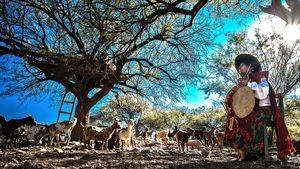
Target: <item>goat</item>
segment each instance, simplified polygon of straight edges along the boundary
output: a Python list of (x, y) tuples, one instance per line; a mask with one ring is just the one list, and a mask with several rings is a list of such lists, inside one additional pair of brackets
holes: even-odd
[(2, 125), (3, 127), (6, 122), (6, 120), (4, 116), (0, 116), (0, 130), (2, 127)]
[(130, 147), (130, 143), (132, 138), (134, 123), (132, 120), (129, 120), (127, 124), (126, 128), (122, 128), (118, 133), (119, 144), (122, 148), (123, 150), (124, 145), (128, 147)]
[(0, 116), (0, 137), (2, 134), (2, 129), (5, 124), (6, 124), (6, 120), (5, 119), (3, 116)]
[[(93, 149), (97, 149), (101, 150), (102, 148), (102, 142), (96, 140), (90, 139), (92, 140), (88, 139), (89, 140), (85, 141), (84, 140), (83, 138), (83, 142), (87, 142), (89, 143), (89, 146), (95, 148)], [(95, 132), (99, 132), (105, 128), (109, 127), (110, 126), (102, 125), (98, 125), (96, 126), (90, 126), (88, 127), (88, 131), (92, 132), (92, 130), (95, 130)], [(110, 143), (108, 140), (108, 149), (112, 149), (110, 147)], [(94, 146), (91, 145), (91, 141), (93, 140), (94, 142)]]
[(26, 124), (18, 128), (14, 131), (14, 135), (15, 139), (17, 139), (18, 146), (26, 146), (38, 143), (36, 138), (38, 134), (45, 131), (46, 127), (46, 125), (42, 125), (38, 124), (34, 126), (31, 126)]
[(131, 147), (135, 147), (136, 145), (136, 131), (133, 127), (130, 141)]
[(118, 129), (116, 129), (113, 133), (110, 139), (108, 139), (108, 149), (112, 149), (120, 147), (119, 146), (118, 133)]
[(99, 131), (99, 127), (96, 131), (97, 128), (93, 126), (90, 127), (85, 133), (85, 144), (88, 141), (92, 140), (101, 142), (101, 149), (104, 150), (104, 145), (106, 150), (108, 149), (108, 141), (112, 136), (115, 130), (120, 128), (119, 120), (115, 118), (115, 120), (113, 124), (109, 127), (103, 129)]
[(73, 129), (77, 122), (77, 118), (73, 118), (75, 119), (72, 121), (65, 121), (52, 124), (46, 127), (46, 130), (43, 135), (40, 139), (48, 135), (50, 135), (51, 139), (50, 141), (50, 145), (53, 145), (54, 138), (55, 138), (58, 146), (60, 146), (60, 136), (61, 134), (65, 134), (68, 139), (67, 140), (67, 145), (69, 145), (71, 138), (71, 133)]
[(43, 144), (43, 142), (48, 141), (49, 145), (51, 141), (51, 136), (49, 131), (50, 125), (39, 125), (36, 127), (41, 129), (39, 130), (38, 130), (34, 137), (35, 143), (36, 144)]
[(300, 140), (295, 141), (297, 140), (292, 140), (292, 142), (296, 151), (295, 154), (300, 154)]
[(40, 143), (40, 140), (38, 139), (38, 135), (42, 134), (40, 133), (45, 133), (47, 126), (48, 125), (42, 125), (38, 124), (34, 126), (26, 125), (24, 125), (20, 127), (15, 130), (15, 134), (26, 139), (28, 142), (38, 144), (36, 143)]
[(194, 132), (194, 130), (190, 128), (186, 128), (188, 129), (185, 131), (179, 130), (174, 136), (175, 140), (176, 139), (178, 146), (180, 152), (185, 150), (185, 146), (187, 149), (188, 152), (188, 148), (187, 143), (191, 135), (192, 136)]
[(154, 130), (151, 130), (147, 132), (148, 134), (149, 139), (150, 139), (154, 138), (152, 136), (154, 132)]
[(212, 127), (210, 131), (204, 131), (203, 135), (206, 147), (207, 146), (214, 144), (213, 143), (213, 136), (215, 129), (215, 127)]
[(168, 142), (169, 140), (168, 141), (168, 136), (169, 130), (167, 129), (165, 130), (164, 130), (156, 132), (155, 136), (155, 140), (157, 141)]
[[(96, 138), (98, 134), (103, 129), (97, 126), (86, 126), (84, 129), (83, 134), (84, 132), (82, 142), (84, 142), (85, 145), (89, 145), (91, 148), (91, 140), (95, 141), (95, 146), (97, 146), (96, 143), (97, 139), (96, 141)], [(102, 146), (102, 142), (100, 146), (100, 147)]]
[(216, 138), (213, 144), (212, 145), (211, 150), (213, 150), (213, 147), (216, 146), (214, 145), (219, 146), (220, 152), (223, 153), (222, 150), (224, 138), (224, 132), (221, 132), (217, 131), (215, 135), (216, 137)]
[(108, 141), (112, 136), (115, 130), (121, 128), (120, 125), (119, 120), (115, 118), (115, 120), (112, 126), (106, 128), (100, 131), (100, 133), (98, 137), (97, 138), (98, 140), (102, 142), (102, 150), (104, 149), (104, 145), (105, 143), (105, 148), (108, 149)]
[(190, 147), (192, 149), (196, 149), (200, 151), (203, 150), (203, 143), (202, 145), (201, 141), (197, 140), (188, 140), (187, 145), (187, 147)]
[[(169, 130), (168, 135), (169, 140), (170, 139), (173, 139), (175, 134), (176, 134), (178, 130), (178, 126), (175, 126), (174, 130), (171, 132)], [(175, 141), (176, 141), (176, 140), (175, 139)]]
[(15, 145), (16, 143), (16, 138), (17, 136), (14, 131), (21, 126), (26, 124), (32, 126), (36, 125), (36, 123), (34, 119), (30, 116), (28, 115), (27, 117), (20, 119), (12, 119), (7, 122), (4, 123), (2, 127), (2, 135), (6, 136), (5, 137), (5, 146), (7, 146), (8, 142), (8, 140), (12, 141)]
[(140, 136), (143, 138), (144, 142), (146, 142), (148, 140), (149, 136), (149, 130), (147, 126), (143, 132), (142, 132)]
[(194, 138), (201, 141), (205, 140), (203, 139), (204, 137), (204, 132), (206, 131), (206, 127), (201, 128), (203, 129), (195, 129), (194, 136), (196, 137)]

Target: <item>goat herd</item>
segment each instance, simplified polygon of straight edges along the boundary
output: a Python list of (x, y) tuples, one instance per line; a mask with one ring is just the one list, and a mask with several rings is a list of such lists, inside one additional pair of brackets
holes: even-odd
[[(25, 168), (55, 168), (59, 167), (76, 168), (93, 168), (97, 167), (104, 168), (158, 168), (163, 167), (186, 168), (184, 166), (195, 168), (200, 167), (207, 166), (207, 168), (237, 168), (236, 163), (227, 162), (234, 160), (234, 154), (230, 155), (233, 151), (223, 148), (224, 133), (213, 127), (201, 127), (197, 129), (188, 128), (184, 129), (178, 126), (174, 126), (174, 128), (157, 131), (145, 128), (140, 132), (135, 131), (135, 122), (130, 119), (122, 129), (119, 119), (114, 119), (109, 127), (97, 126), (84, 126), (78, 123), (76, 117), (71, 121), (60, 122), (48, 125), (37, 124), (30, 115), (22, 119), (6, 121), (1, 115), (0, 118), (0, 157), (0, 168), (3, 166)], [(299, 156), (292, 156), (290, 162), (286, 163), (276, 162), (264, 163), (262, 160), (257, 162), (251, 163), (252, 168), (263, 168), (267, 165), (273, 165), (273, 168), (293, 168), (290, 166), (298, 166), (294, 168), (299, 168), (300, 160)], [(69, 144), (72, 139), (73, 129), (77, 123), (76, 129), (82, 130), (82, 136), (79, 142), (72, 141), (69, 146), (64, 146)], [(248, 168), (250, 163), (240, 163), (238, 168)], [(294, 142), (295, 147), (299, 153), (300, 147), (300, 142)], [(217, 145), (220, 150), (211, 151)], [(93, 151), (100, 149), (104, 151)], [(188, 151), (183, 153), (181, 151)]]
[[(177, 143), (180, 152), (185, 150), (185, 146), (187, 151), (189, 147), (193, 149), (202, 150), (204, 146), (211, 147), (212, 150), (215, 145), (219, 147), (222, 154), (222, 149), (224, 136), (224, 132), (217, 131), (213, 126), (209, 131), (204, 127), (200, 129), (187, 128), (186, 130), (180, 130), (176, 125), (172, 131), (168, 129), (157, 131), (150, 130), (146, 128), (138, 134), (135, 131), (134, 126), (135, 124), (133, 120), (128, 121), (125, 128), (121, 128), (119, 120), (115, 118), (113, 124), (107, 127), (89, 126), (84, 126), (80, 124), (83, 133), (80, 142), (84, 143), (85, 147), (105, 150), (117, 148), (132, 147), (136, 146), (136, 143), (143, 141), (144, 143), (155, 142), (166, 144), (171, 143)], [(60, 122), (48, 125), (37, 124), (33, 118), (29, 115), (22, 119), (14, 119), (6, 121), (4, 117), (0, 116), (0, 140), (2, 140), (2, 147), (6, 148), (9, 146), (15, 146), (15, 147), (27, 145), (33, 145), (46, 144), (60, 146), (62, 141), (67, 145), (70, 143), (72, 131), (77, 122), (76, 117), (71, 121)]]

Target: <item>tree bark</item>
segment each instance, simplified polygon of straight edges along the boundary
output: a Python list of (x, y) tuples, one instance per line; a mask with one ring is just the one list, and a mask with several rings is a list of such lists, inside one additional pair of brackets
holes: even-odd
[(83, 127), (84, 127), (89, 124), (89, 111), (91, 107), (88, 105), (87, 100), (88, 99), (78, 99), (78, 102), (75, 113), (75, 117), (77, 118), (77, 123), (74, 128), (72, 132), (72, 140), (79, 141), (81, 141), (83, 137)]
[(89, 112), (92, 107), (100, 100), (109, 93), (110, 89), (112, 88), (113, 84), (112, 84), (108, 87), (103, 87), (102, 90), (97, 93), (91, 98), (88, 97), (88, 90), (86, 90), (86, 86), (81, 88), (80, 89), (79, 94), (75, 95), (76, 97), (77, 95), (78, 102), (76, 107), (75, 116), (77, 119), (77, 123), (74, 128), (71, 135), (72, 140), (77, 141), (82, 141), (83, 136), (84, 132), (83, 130), (85, 127), (85, 126), (89, 125)]

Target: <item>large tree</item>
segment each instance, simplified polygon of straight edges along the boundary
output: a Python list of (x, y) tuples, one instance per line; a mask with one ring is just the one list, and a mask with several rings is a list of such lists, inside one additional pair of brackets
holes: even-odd
[[(49, 91), (57, 89), (54, 85), (59, 84), (75, 95), (78, 101), (75, 117), (86, 126), (89, 111), (94, 105), (111, 91), (117, 93), (121, 91), (125, 93), (132, 92), (140, 94), (148, 90), (157, 94), (162, 94), (159, 87), (151, 88), (147, 83), (151, 82), (171, 91), (170, 94), (176, 95), (176, 87), (187, 83), (193, 78), (186, 78), (188, 81), (183, 81), (184, 77), (191, 77), (196, 75), (199, 62), (188, 42), (197, 35), (198, 42), (202, 47), (209, 42), (208, 30), (212, 29), (203, 18), (196, 30), (188, 29), (195, 21), (196, 14), (207, 4), (208, 0), (190, 1), (177, 0), (167, 1), (159, 0), (155, 1), (141, 0), (136, 1), (128, 0), (90, 0), (80, 1), (40, 0), (1, 0), (0, 9), (0, 54), (2, 62), (9, 61), (5, 68), (1, 69), (10, 72), (9, 76), (1, 78), (4, 89), (4, 94), (13, 94), (17, 92), (39, 93), (43, 91)], [(81, 133), (75, 132), (75, 138)], [(167, 85), (171, 83), (173, 87)]]
[(299, 39), (291, 43), (286, 42), (282, 35), (275, 32), (271, 32), (266, 34), (262, 33), (257, 29), (254, 37), (249, 36), (244, 32), (228, 35), (228, 43), (222, 45), (209, 57), (205, 58), (204, 62), (205, 62), (203, 69), (208, 69), (212, 71), (202, 71), (202, 79), (199, 84), (200, 88), (208, 94), (216, 93), (224, 97), (228, 91), (235, 85), (237, 84), (237, 79), (240, 77), (234, 67), (234, 58), (241, 53), (249, 53), (255, 55), (261, 63), (263, 70), (269, 71), (269, 80), (273, 87), (276, 93), (280, 93), (284, 96), (299, 88), (300, 74), (300, 62), (299, 58), (300, 52), (300, 41)]

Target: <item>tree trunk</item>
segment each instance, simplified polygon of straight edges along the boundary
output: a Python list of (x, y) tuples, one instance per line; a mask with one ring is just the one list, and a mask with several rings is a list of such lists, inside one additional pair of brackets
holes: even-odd
[(83, 137), (83, 127), (84, 127), (89, 124), (89, 111), (91, 107), (89, 105), (88, 107), (87, 99), (79, 99), (78, 102), (76, 109), (75, 116), (77, 119), (77, 123), (74, 128), (72, 132), (72, 140), (81, 141)]
[(109, 93), (110, 90), (113, 85), (109, 87), (104, 87), (97, 93), (91, 98), (88, 97), (88, 90), (84, 90), (86, 89), (86, 87), (84, 84), (85, 87), (81, 88), (80, 92), (76, 95), (78, 100), (78, 101), (75, 113), (75, 117), (77, 118), (77, 122), (72, 132), (71, 138), (73, 139), (71, 140), (82, 141), (83, 136), (84, 132), (83, 130), (85, 127), (85, 126), (89, 125), (89, 112), (92, 107), (100, 100)]

